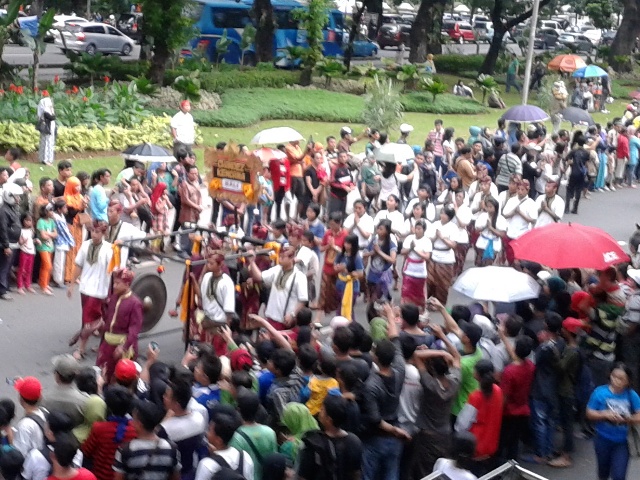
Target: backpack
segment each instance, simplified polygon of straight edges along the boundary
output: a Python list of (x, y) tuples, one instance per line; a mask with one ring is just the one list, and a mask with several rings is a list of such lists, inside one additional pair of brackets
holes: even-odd
[(325, 434), (319, 431), (310, 431), (303, 438), (304, 449), (307, 449), (313, 453), (314, 457), (314, 463), (317, 469), (316, 480), (337, 480), (338, 476), (338, 471), (337, 456), (335, 446), (332, 440)]
[(237, 450), (239, 453), (239, 463), (237, 469), (232, 469), (226, 460), (221, 456), (217, 454), (211, 454), (210, 457), (220, 466), (220, 470), (213, 475), (212, 478), (221, 478), (225, 480), (246, 480), (243, 473), (244, 461), (244, 451)]

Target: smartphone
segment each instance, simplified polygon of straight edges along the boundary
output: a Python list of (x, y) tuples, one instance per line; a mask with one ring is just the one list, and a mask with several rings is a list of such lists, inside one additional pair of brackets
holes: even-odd
[(157, 342), (153, 341), (149, 344), (152, 350), (157, 351), (159, 348), (159, 346)]
[(190, 342), (189, 350), (191, 354), (196, 355), (197, 355), (200, 353), (199, 342), (198, 342), (194, 340)]

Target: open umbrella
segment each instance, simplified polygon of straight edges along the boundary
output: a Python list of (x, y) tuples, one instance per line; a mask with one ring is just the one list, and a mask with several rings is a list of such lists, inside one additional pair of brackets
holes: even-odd
[(496, 302), (511, 303), (538, 297), (540, 286), (534, 278), (511, 267), (488, 266), (471, 268), (463, 272), (453, 285), (453, 289), (475, 300)]
[(287, 155), (283, 152), (281, 150), (264, 147), (251, 152), (252, 154), (259, 158), (263, 163), (267, 163), (271, 160), (276, 159), (280, 160), (286, 158)]
[(585, 110), (575, 107), (567, 107), (560, 112), (563, 120), (569, 122), (573, 125), (579, 125), (577, 124), (588, 125), (595, 125), (595, 122), (590, 114)]
[(392, 143), (388, 143), (373, 151), (377, 162), (401, 164), (416, 157), (412, 147), (406, 144)]
[(138, 145), (132, 146), (123, 151), (122, 155), (125, 160), (145, 162), (171, 162), (176, 160), (172, 153), (163, 147), (153, 144), (147, 143), (143, 143)]
[(547, 65), (549, 70), (570, 73), (587, 66), (584, 60), (580, 56), (576, 55), (558, 55), (551, 60)]
[(287, 143), (287, 142), (303, 140), (303, 136), (293, 128), (289, 127), (276, 127), (263, 130), (257, 133), (253, 138), (250, 143), (255, 144), (262, 144), (260, 145), (268, 144)]
[(546, 226), (534, 229), (526, 233), (511, 243), (515, 258), (536, 262), (549, 267), (558, 269), (571, 268), (580, 268), (601, 270), (613, 265), (630, 260), (628, 255), (622, 250), (617, 241), (601, 229), (573, 223), (566, 224), (560, 223), (555, 223)]
[(503, 115), (502, 117), (505, 121), (522, 122), (542, 122), (549, 119), (549, 115), (537, 106), (531, 105), (518, 105), (508, 109)]
[(589, 65), (578, 69), (573, 73), (572, 77), (583, 78), (591, 78), (608, 76), (608, 74), (605, 70), (600, 67), (596, 65)]

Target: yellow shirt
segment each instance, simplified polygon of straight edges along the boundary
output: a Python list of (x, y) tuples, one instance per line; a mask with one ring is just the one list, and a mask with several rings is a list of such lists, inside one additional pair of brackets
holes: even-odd
[(329, 390), (339, 388), (337, 380), (331, 377), (323, 378), (314, 375), (310, 377), (308, 387), (310, 391), (310, 397), (306, 404), (307, 407), (312, 415), (316, 415), (320, 412), (323, 402), (329, 391)]

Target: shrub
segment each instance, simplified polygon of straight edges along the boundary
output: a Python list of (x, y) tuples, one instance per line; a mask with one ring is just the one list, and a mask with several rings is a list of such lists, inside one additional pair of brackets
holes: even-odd
[(438, 73), (458, 74), (464, 71), (473, 71), (478, 72), (484, 61), (484, 55), (471, 55), (451, 54), (435, 55), (434, 58), (434, 64)]
[[(221, 63), (221, 70), (213, 72), (201, 72), (200, 77), (201, 89), (211, 92), (222, 93), (230, 89), (245, 88), (284, 88), (287, 86), (296, 84), (300, 75), (296, 72), (284, 70), (272, 70), (260, 68), (243, 70), (239, 69), (231, 69), (225, 70)], [(164, 81), (166, 85), (172, 85), (176, 78), (184, 74), (184, 72), (177, 70), (167, 70)]]
[(365, 99), (362, 120), (365, 125), (378, 130), (387, 132), (398, 127), (402, 120), (403, 116), (403, 107), (400, 97), (401, 97), (399, 89), (390, 78), (377, 76), (373, 78), (373, 83)]
[(446, 93), (439, 95), (436, 104), (432, 100), (432, 95), (427, 92), (416, 92), (407, 94), (402, 97), (402, 103), (406, 112), (428, 113), (435, 114), (478, 114), (485, 113), (489, 110), (473, 99), (461, 97)]

